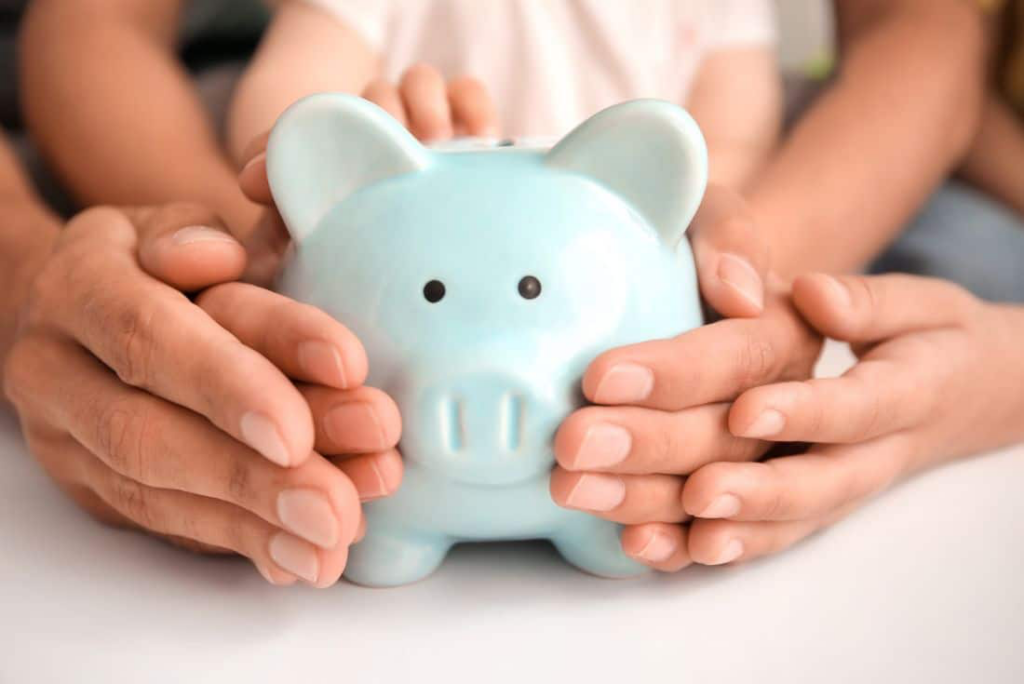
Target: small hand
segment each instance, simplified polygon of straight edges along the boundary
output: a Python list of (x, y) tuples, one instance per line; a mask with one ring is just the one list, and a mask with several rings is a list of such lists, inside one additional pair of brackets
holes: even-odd
[[(385, 395), (361, 386), (366, 372), (365, 353), (350, 332), (322, 313), (257, 288), (232, 282), (245, 269), (245, 252), (204, 209), (178, 205), (152, 210), (92, 209), (71, 220), (32, 286), (17, 340), (6, 362), (6, 393), (17, 408), (30, 449), (57, 484), (83, 508), (101, 520), (146, 530), (202, 551), (230, 550), (249, 557), (269, 581), (286, 585), (299, 577), (316, 586), (328, 586), (339, 577), (361, 521), (359, 499), (396, 489), (402, 466), (395, 450), (400, 425), (396, 407)], [(357, 454), (336, 467), (313, 450)], [(296, 387), (288, 377), (335, 388), (327, 401), (323, 387)], [(216, 284), (192, 303), (181, 293)], [(365, 430), (367, 413), (375, 414), (378, 430)], [(310, 403), (322, 419), (314, 424)], [(328, 414), (327, 404), (345, 407)]]
[(728, 318), (666, 340), (658, 340), (615, 349), (601, 355), (590, 365), (583, 379), (583, 393), (593, 404), (572, 414), (560, 427), (555, 440), (556, 467), (550, 485), (555, 502), (626, 524), (622, 537), (623, 550), (639, 561), (663, 571), (675, 571), (690, 564), (686, 540), (689, 514), (683, 507), (682, 491), (688, 474), (713, 461), (752, 461), (766, 452), (767, 442), (730, 435), (726, 421), (731, 401), (747, 389), (779, 379), (808, 378), (821, 346), (820, 336), (812, 333), (790, 306), (784, 292), (770, 281), (766, 288), (767, 254), (738, 195), (712, 186), (690, 231), (702, 293), (709, 306)]
[(379, 79), (370, 83), (361, 96), (377, 104), (410, 130), (421, 141), (427, 142), (461, 136), (497, 137), (499, 133), (499, 122), (494, 102), (481, 82), (471, 77), (456, 78), (447, 82), (435, 68), (425, 64), (417, 64), (406, 71), (397, 87), (387, 80)]
[(796, 279), (792, 296), (799, 311), (822, 334), (851, 343), (859, 362), (841, 377), (774, 384), (751, 389), (737, 399), (727, 417), (731, 431), (739, 437), (816, 443), (807, 453), (755, 463), (711, 463), (693, 473), (683, 487), (682, 502), (686, 513), (702, 518), (691, 523), (688, 552), (696, 563), (719, 564), (777, 552), (838, 519), (904, 476), (945, 460), (1024, 439), (1024, 392), (1024, 364), (1020, 355), (1024, 310), (983, 303), (955, 285), (943, 281), (900, 275), (873, 277), (811, 275)]

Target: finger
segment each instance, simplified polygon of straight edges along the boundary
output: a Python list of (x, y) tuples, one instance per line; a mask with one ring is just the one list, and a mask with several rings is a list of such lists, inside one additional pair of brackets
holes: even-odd
[(824, 378), (762, 386), (747, 391), (736, 400), (729, 414), (729, 429), (733, 434), (762, 439), (824, 443), (845, 443), (866, 441), (878, 436), (909, 428), (919, 423), (931, 413), (931, 401), (920, 396), (920, 383), (902, 364), (883, 359), (864, 359), (840, 378)]
[(763, 315), (755, 319), (728, 319), (692, 330), (670, 339), (650, 341), (611, 350), (598, 356), (586, 370), (582, 384), (586, 398), (597, 404), (629, 404), (671, 411), (712, 403), (732, 400), (746, 389), (781, 379), (809, 376), (822, 343), (784, 302), (772, 300)]
[(249, 159), (239, 173), (238, 181), (240, 188), (247, 198), (256, 203), (266, 206), (273, 204), (273, 197), (269, 182), (266, 165), (266, 154), (265, 149)]
[(455, 134), (472, 136), (495, 137), (499, 135), (497, 110), (493, 101), (483, 84), (477, 79), (467, 76), (452, 80), (448, 85), (448, 97)]
[(567, 470), (643, 474), (653, 473), (686, 474), (712, 461), (752, 461), (764, 452), (764, 442), (736, 437), (729, 433), (726, 422), (730, 406), (721, 402), (672, 413), (632, 407), (585, 407), (571, 414), (558, 429), (554, 442), (555, 455), (559, 464)]
[(245, 249), (231, 235), (218, 217), (200, 205), (176, 204), (154, 208), (125, 209), (125, 213), (138, 230), (138, 259), (143, 269), (155, 278), (179, 290), (190, 292), (237, 279), (246, 267)]
[(248, 258), (247, 267), (241, 278), (246, 282), (268, 288), (274, 283), (291, 242), (290, 236), (282, 218), (275, 208), (271, 207), (266, 210), (245, 240), (245, 247)]
[[(313, 544), (327, 549), (349, 544), (354, 537), (361, 514), (358, 502), (363, 495), (343, 473), (316, 453), (297, 468), (281, 469), (219, 430), (202, 417), (139, 390), (124, 385), (78, 346), (45, 340), (35, 343), (34, 357), (25, 364), (48, 368), (48, 373), (30, 372), (29, 389), (35, 410), (49, 416), (52, 425), (67, 432), (113, 471), (141, 484), (162, 489), (173, 489), (231, 503)], [(75, 377), (74, 387), (69, 389), (64, 378)]]
[(557, 466), (552, 472), (550, 483), (550, 492), (555, 503), (563, 507), (584, 511), (605, 519), (626, 524), (650, 522), (679, 522), (689, 519), (682, 506), (683, 478), (666, 475), (650, 475), (620, 476), (602, 473), (580, 473), (567, 471)]
[(290, 381), (267, 359), (242, 344), (179, 293), (141, 273), (134, 256), (135, 230), (123, 215), (111, 210), (94, 210), (79, 216), (66, 230), (60, 259), (37, 286), (40, 302), (35, 315), (37, 324), (55, 326), (63, 333), (75, 339), (116, 372), (123, 382), (143, 389), (202, 414), (226, 432), (240, 439), (279, 465), (295, 465), (312, 453), (313, 427), (308, 407)]
[(363, 98), (376, 104), (387, 112), (404, 127), (408, 128), (409, 123), (400, 92), (390, 81), (383, 79), (375, 79), (364, 89)]
[(205, 545), (229, 549), (249, 558), (269, 581), (277, 583), (291, 575), (301, 578), (313, 586), (326, 587), (337, 581), (347, 559), (347, 545), (330, 550), (320, 549), (276, 527), (248, 512), (225, 502), (179, 491), (152, 488), (119, 475), (102, 464), (83, 455), (80, 460), (90, 486), (109, 506), (144, 530), (162, 535), (187, 538)]
[(729, 520), (695, 520), (691, 523), (688, 538), (688, 550), (693, 562), (705, 565), (719, 565), (740, 561), (745, 561), (779, 552), (791, 546), (817, 531), (836, 522), (851, 511), (853, 506), (832, 512), (829, 516), (814, 519), (779, 522), (737, 522)]
[(797, 278), (793, 285), (793, 299), (798, 309), (813, 326), (829, 337), (853, 343), (875, 342), (908, 332), (958, 325), (967, 318), (976, 300), (959, 286), (943, 280), (896, 274), (877, 276), (845, 276), (835, 277), (824, 274), (811, 274)]
[(398, 443), (401, 433), (401, 416), (394, 400), (378, 388), (360, 387), (352, 390), (342, 391), (315, 385), (304, 385), (299, 388), (311, 409), (314, 420), (317, 450), (326, 454), (360, 454), (388, 450)]
[(638, 525), (627, 526), (622, 530), (621, 541), (623, 551), (635, 560), (662, 572), (675, 572), (691, 565), (688, 548), (688, 527), (684, 525), (663, 523), (646, 523)]
[(725, 317), (746, 317), (760, 315), (764, 309), (765, 291), (764, 283), (768, 268), (767, 245), (757, 232), (753, 218), (740, 195), (724, 187), (710, 185), (688, 233), (693, 248), (702, 296), (713, 309)]
[(243, 165), (260, 155), (265, 153), (271, 136), (272, 130), (268, 130), (263, 133), (254, 137), (244, 149), (241, 157)]
[(447, 90), (443, 76), (434, 68), (424, 64), (417, 64), (406, 71), (400, 85), (400, 92), (408, 118), (408, 127), (417, 138), (425, 142), (450, 138), (453, 134), (450, 108), (448, 103)]
[[(378, 453), (355, 456), (330, 457), (331, 462), (344, 473), (357, 489), (361, 501), (367, 501), (391, 495), (399, 488), (403, 475), (403, 465), (400, 454), (394, 448)], [(357, 531), (357, 541), (359, 536)]]
[(713, 463), (695, 472), (687, 479), (682, 498), (685, 511), (698, 518), (725, 518), (747, 521), (788, 521), (819, 517), (884, 490), (907, 471), (912, 453), (905, 435), (895, 435), (857, 444), (818, 447), (805, 454), (774, 459), (759, 463), (737, 464)]
[(346, 327), (321, 310), (257, 286), (241, 283), (228, 283), (206, 290), (195, 301), (213, 320), (235, 336), (238, 340), (264, 357), (292, 378), (343, 389), (361, 385), (366, 378), (368, 363), (362, 344)]

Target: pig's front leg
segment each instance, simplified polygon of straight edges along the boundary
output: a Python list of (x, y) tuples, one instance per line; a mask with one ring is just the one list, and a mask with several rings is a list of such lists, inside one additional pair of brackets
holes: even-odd
[(415, 582), (428, 576), (440, 566), (453, 543), (452, 539), (443, 535), (411, 530), (377, 529), (351, 548), (344, 576), (356, 584), (375, 587), (399, 586)]
[(648, 571), (647, 567), (629, 558), (621, 549), (620, 535), (621, 525), (582, 514), (575, 517), (572, 523), (566, 525), (553, 535), (551, 540), (564, 559), (582, 570), (598, 576), (615, 578), (636, 576)]

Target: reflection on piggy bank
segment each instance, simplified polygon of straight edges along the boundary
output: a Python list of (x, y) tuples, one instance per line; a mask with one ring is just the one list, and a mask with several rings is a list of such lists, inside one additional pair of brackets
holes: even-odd
[(443, 151), (426, 149), (382, 110), (359, 98), (326, 93), (302, 100), (281, 116), (268, 147), (268, 170), (272, 191), (296, 245), (280, 281), (281, 292), (321, 308), (351, 329), (363, 341), (371, 365), (368, 383), (389, 393), (401, 408), (404, 430), (400, 446), (407, 469), (397, 494), (366, 505), (367, 537), (351, 549), (346, 577), (360, 584), (387, 586), (413, 582), (435, 571), (455, 542), (548, 538), (568, 562), (596, 575), (620, 577), (641, 573), (644, 568), (621, 552), (619, 525), (554, 505), (549, 492), (553, 436), (561, 421), (583, 402), (579, 384), (587, 364), (602, 351), (620, 345), (675, 335), (702, 323), (693, 256), (684, 233), (698, 206), (706, 183), (706, 147), (695, 123), (682, 109), (660, 101), (633, 101), (594, 115), (551, 149), (499, 146)]

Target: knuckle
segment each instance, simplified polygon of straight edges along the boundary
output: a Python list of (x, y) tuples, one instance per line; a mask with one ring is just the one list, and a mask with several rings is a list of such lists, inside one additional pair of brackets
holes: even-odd
[(739, 387), (744, 390), (761, 384), (773, 377), (777, 361), (777, 354), (774, 347), (770, 341), (757, 337), (750, 337), (742, 348), (738, 365), (739, 373)]
[(794, 508), (793, 502), (788, 493), (788, 489), (782, 485), (785, 478), (776, 461), (768, 460), (763, 465), (768, 476), (765, 478), (766, 486), (761, 489), (761, 503), (760, 507), (763, 519), (774, 520), (786, 518), (793, 514)]
[(153, 506), (150, 505), (149, 498), (144, 486), (130, 478), (115, 476), (112, 486), (112, 496), (114, 507), (126, 517), (145, 529), (155, 531), (163, 531), (162, 523)]
[(123, 401), (116, 401), (98, 413), (95, 431), (97, 447), (111, 468), (124, 475), (147, 483), (150, 479), (146, 456), (148, 443), (152, 441), (151, 427), (152, 421), (148, 411), (138, 405), (133, 406)]
[(233, 459), (228, 473), (227, 482), (227, 486), (229, 495), (233, 501), (242, 502), (248, 502), (253, 498), (252, 477), (250, 466), (247, 461), (240, 458)]
[(860, 314), (852, 325), (859, 331), (872, 330), (875, 325), (885, 304), (885, 287), (879, 284), (881, 281), (871, 280), (863, 276), (850, 276), (846, 278), (847, 286), (850, 290), (854, 301), (860, 303), (856, 309)]
[(113, 340), (111, 347), (111, 363), (120, 380), (126, 384), (147, 389), (152, 383), (153, 358), (156, 336), (153, 329), (156, 321), (159, 317), (157, 307), (151, 303), (142, 301), (108, 314), (106, 322)]

